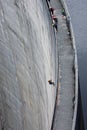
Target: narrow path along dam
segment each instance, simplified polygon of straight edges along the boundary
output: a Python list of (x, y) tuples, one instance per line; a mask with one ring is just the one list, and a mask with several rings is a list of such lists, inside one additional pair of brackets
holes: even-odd
[[(72, 34), (69, 35), (69, 29), (66, 24), (67, 18), (67, 13), (64, 19), (61, 13), (62, 7), (60, 0), (50, 0), (50, 2), (47, 0), (0, 0), (0, 130), (60, 130), (74, 130), (75, 125), (76, 121), (77, 98), (78, 94), (76, 95), (76, 80), (77, 80), (76, 75), (77, 73), (75, 63), (75, 51), (73, 45)], [(52, 25), (53, 25), (52, 17), (48, 7), (52, 7), (55, 8), (55, 15), (58, 20), (58, 31), (57, 33)], [(50, 85), (48, 80), (52, 80), (55, 84)]]

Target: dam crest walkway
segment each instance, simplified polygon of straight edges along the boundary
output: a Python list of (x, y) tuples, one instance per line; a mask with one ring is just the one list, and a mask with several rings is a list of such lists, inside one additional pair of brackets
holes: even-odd
[(58, 48), (59, 58), (59, 75), (58, 90), (58, 94), (56, 108), (55, 117), (53, 126), (53, 130), (71, 130), (72, 128), (73, 111), (73, 107), (74, 103), (73, 103), (75, 82), (73, 69), (74, 61), (74, 51), (72, 46), (72, 42), (69, 35), (68, 34), (68, 29), (66, 25), (66, 19), (62, 16), (61, 12), (62, 8), (59, 0), (51, 0), (50, 3), (52, 7), (56, 9), (55, 12), (55, 14), (58, 19), (58, 33), (56, 33), (57, 44)]

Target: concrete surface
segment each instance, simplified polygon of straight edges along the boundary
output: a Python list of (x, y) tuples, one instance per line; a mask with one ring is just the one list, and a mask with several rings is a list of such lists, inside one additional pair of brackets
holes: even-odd
[[(74, 68), (73, 66), (74, 70), (75, 83), (74, 96), (74, 108), (73, 106), (74, 110), (73, 119), (72, 130), (75, 130), (77, 123), (77, 117), (78, 103), (78, 95), (79, 97), (78, 88), (79, 90), (78, 85), (79, 87), (78, 82), (78, 60), (77, 53), (76, 42), (73, 29), (72, 23), (72, 19), (71, 18), (70, 22), (69, 26), (70, 24), (69, 29), (71, 34), (72, 44), (74, 52)], [(65, 9), (67, 19), (69, 17), (70, 17), (69, 11), (67, 5), (66, 1), (64, 0), (60, 0), (61, 3), (64, 9)]]
[(50, 130), (52, 121), (54, 107), (56, 92), (56, 85), (55, 87), (51, 86), (48, 84), (48, 80), (51, 79), (56, 83), (56, 75), (57, 71), (55, 65), (56, 67), (56, 47), (53, 28), (52, 28), (50, 16), (47, 5), (46, 6), (46, 1), (38, 0), (0, 0), (0, 130)]
[(54, 125), (53, 130), (72, 130), (73, 118), (73, 117), (74, 111), (73, 113), (74, 101), (73, 103), (74, 97), (75, 81), (73, 69), (74, 63), (74, 50), (72, 44), (72, 43), (68, 34), (68, 30), (66, 25), (66, 21), (65, 18), (62, 17), (61, 12), (62, 7), (61, 6), (59, 0), (51, 0), (51, 6), (56, 9), (55, 14), (57, 16), (58, 20), (58, 34), (56, 36), (58, 42), (59, 56), (59, 82), (58, 97), (55, 116), (54, 123)]

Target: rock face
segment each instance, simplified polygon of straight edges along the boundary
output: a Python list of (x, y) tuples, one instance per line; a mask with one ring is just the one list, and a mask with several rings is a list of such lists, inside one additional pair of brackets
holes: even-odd
[(0, 0), (0, 130), (50, 130), (52, 119), (55, 100), (56, 92), (56, 88), (48, 84), (48, 80), (51, 79), (55, 82), (56, 82), (56, 77), (55, 79), (56, 74), (55, 59), (56, 56), (55, 51), (56, 46), (55, 41), (54, 32), (51, 26), (51, 20), (47, 5), (45, 0)]

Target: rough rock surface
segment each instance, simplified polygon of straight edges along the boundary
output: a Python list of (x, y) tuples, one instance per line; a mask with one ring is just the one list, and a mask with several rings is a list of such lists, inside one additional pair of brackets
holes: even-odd
[(56, 76), (56, 63), (55, 59), (56, 55), (56, 50), (55, 52), (56, 47), (54, 35), (54, 32), (51, 26), (51, 20), (47, 5), (45, 0), (0, 0), (0, 130), (50, 130), (52, 119), (55, 99), (56, 91), (56, 87), (51, 86), (47, 83), (50, 78), (56, 82), (55, 78)]

